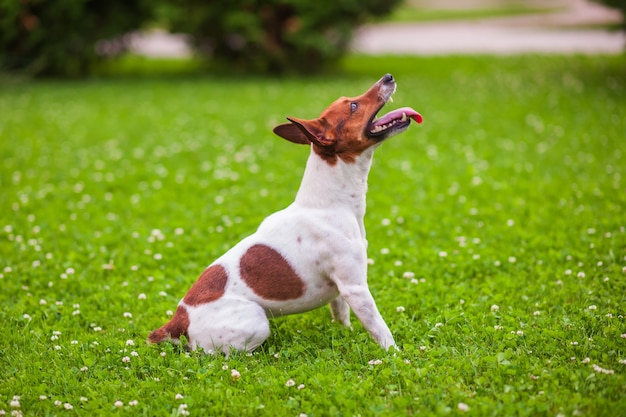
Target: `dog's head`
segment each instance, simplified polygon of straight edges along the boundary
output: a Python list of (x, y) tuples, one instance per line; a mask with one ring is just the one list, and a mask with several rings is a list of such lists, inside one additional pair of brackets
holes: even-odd
[(390, 112), (376, 119), (377, 114), (390, 98), (397, 88), (393, 75), (387, 74), (362, 95), (354, 98), (341, 97), (334, 102), (316, 119), (307, 120), (289, 117), (290, 122), (276, 126), (273, 131), (278, 135), (292, 142), (302, 144), (312, 144), (316, 153), (331, 164), (336, 163), (338, 158), (348, 163), (354, 162), (359, 155), (369, 148), (380, 143), (384, 140), (407, 129), (412, 119), (419, 123), (422, 123), (422, 116), (410, 107), (401, 108)]

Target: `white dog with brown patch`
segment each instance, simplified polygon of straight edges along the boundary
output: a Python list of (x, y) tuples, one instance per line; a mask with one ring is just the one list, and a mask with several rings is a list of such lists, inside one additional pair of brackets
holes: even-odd
[(396, 346), (393, 336), (378, 310), (367, 284), (367, 244), (363, 220), (366, 206), (367, 179), (374, 151), (385, 139), (406, 129), (412, 119), (421, 124), (422, 116), (410, 107), (401, 108), (376, 119), (376, 115), (396, 90), (395, 79), (388, 73), (362, 95), (354, 98), (341, 97), (334, 102), (316, 119), (308, 120), (288, 118), (289, 122), (273, 129), (276, 134), (292, 142), (309, 145), (311, 149), (300, 188), (293, 203), (285, 209), (267, 217), (254, 234), (242, 240), (207, 268), (180, 302), (172, 320), (150, 334), (149, 341), (155, 343), (170, 339), (177, 343), (181, 335), (185, 336), (191, 349), (201, 348), (208, 353), (222, 352), (228, 355), (230, 350), (251, 351), (260, 345), (270, 334), (268, 317), (304, 312), (330, 303), (333, 318), (350, 327), (350, 308), (375, 340), (386, 350)]

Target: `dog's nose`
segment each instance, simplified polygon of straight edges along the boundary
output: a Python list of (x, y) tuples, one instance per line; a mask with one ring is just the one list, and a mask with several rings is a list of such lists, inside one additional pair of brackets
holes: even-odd
[(393, 76), (391, 74), (387, 73), (382, 79), (383, 83), (388, 84), (393, 83), (395, 81)]

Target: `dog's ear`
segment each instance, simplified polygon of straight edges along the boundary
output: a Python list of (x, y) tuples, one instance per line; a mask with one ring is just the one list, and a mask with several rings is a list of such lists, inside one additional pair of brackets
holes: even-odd
[(311, 141), (303, 132), (299, 126), (293, 123), (284, 123), (286, 124), (281, 124), (275, 127), (273, 130), (274, 133), (283, 138), (294, 143), (310, 145)]
[[(286, 139), (296, 143), (308, 143), (312, 142), (322, 147), (327, 147), (334, 144), (335, 140), (323, 120), (317, 119), (308, 120), (293, 118), (288, 118), (288, 120), (292, 122), (290, 128), (281, 128), (291, 134), (286, 136), (278, 132), (276, 128), (273, 131)], [(299, 133), (293, 133), (293, 127), (296, 127)]]

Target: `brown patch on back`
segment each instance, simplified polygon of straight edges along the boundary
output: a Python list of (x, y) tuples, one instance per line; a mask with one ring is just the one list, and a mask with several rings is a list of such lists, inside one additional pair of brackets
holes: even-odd
[(218, 299), (224, 294), (228, 276), (226, 270), (220, 265), (216, 264), (211, 266), (204, 271), (185, 296), (183, 300), (187, 305), (194, 306), (202, 304), (209, 303)]
[(247, 252), (243, 255), (240, 261), (240, 274), (243, 281), (259, 296), (265, 299), (272, 300), (287, 300), (299, 298), (304, 294), (305, 288), (304, 282), (282, 255), (270, 247), (262, 244), (258, 244), (249, 248)]
[(149, 342), (154, 343), (158, 343), (173, 338), (178, 339), (182, 334), (189, 340), (188, 329), (190, 322), (188, 314), (185, 307), (179, 305), (174, 315), (170, 321), (160, 328), (151, 333), (148, 338)]

